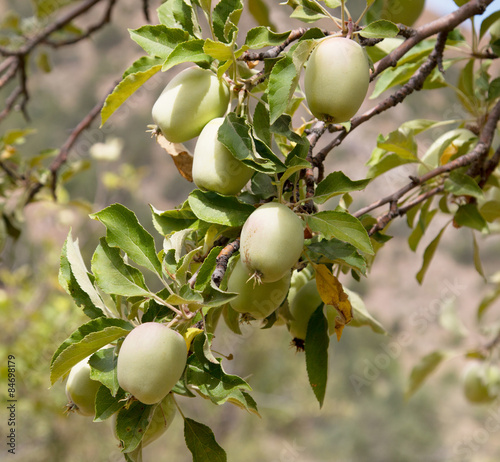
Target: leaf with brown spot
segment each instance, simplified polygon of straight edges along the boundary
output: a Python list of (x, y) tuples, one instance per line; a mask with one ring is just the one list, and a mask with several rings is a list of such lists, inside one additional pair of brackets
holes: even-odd
[(171, 156), (180, 174), (188, 181), (193, 182), (192, 173), (193, 157), (186, 149), (183, 144), (179, 144), (173, 143), (167, 140), (162, 134), (157, 134), (157, 140), (158, 144)]

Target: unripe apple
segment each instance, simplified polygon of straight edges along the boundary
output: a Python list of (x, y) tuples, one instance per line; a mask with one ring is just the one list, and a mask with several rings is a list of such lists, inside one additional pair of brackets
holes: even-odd
[(181, 143), (199, 135), (205, 125), (214, 118), (223, 116), (227, 109), (230, 97), (229, 90), (226, 84), (218, 79), (214, 72), (196, 67), (191, 67), (179, 73), (170, 81), (153, 106), (152, 113), (153, 119), (167, 139), (174, 143)]
[(472, 362), (467, 368), (464, 374), (463, 380), (464, 392), (468, 401), (472, 403), (487, 403), (495, 400), (499, 394), (500, 388), (500, 368), (494, 365), (490, 365), (480, 362)]
[(249, 272), (260, 282), (268, 283), (277, 281), (283, 278), (297, 262), (302, 252), (304, 243), (304, 234), (302, 220), (291, 210), (283, 204), (272, 202), (261, 206), (250, 215), (243, 226), (240, 238), (240, 248), (241, 260)]
[(363, 102), (368, 90), (370, 74), (368, 60), (362, 47), (353, 40), (340, 37), (327, 37), (318, 44), (309, 57), (305, 73), (304, 90), (308, 106), (314, 116), (329, 123), (341, 123), (350, 120), (356, 113)]
[(195, 149), (192, 170), (193, 180), (197, 187), (203, 190), (214, 191), (224, 195), (235, 195), (239, 193), (252, 176), (254, 171), (239, 160), (234, 157), (231, 153), (217, 138), (218, 129), (224, 123), (224, 118), (219, 117), (210, 121), (203, 129), (197, 141)]
[[(153, 414), (150, 419), (150, 422), (141, 441), (143, 448), (155, 441), (165, 433), (175, 418), (177, 411), (177, 407), (171, 393), (169, 393), (156, 407)], [(119, 439), (117, 432), (116, 425), (119, 412), (112, 415), (111, 422), (114, 436)]]
[(70, 372), (66, 384), (66, 394), (69, 401), (69, 409), (73, 410), (82, 415), (87, 416), (95, 416), (95, 399), (97, 392), (101, 385), (101, 383), (90, 378), (91, 367), (88, 363), (88, 357), (75, 365)]
[(172, 389), (183, 373), (187, 358), (187, 352), (185, 340), (179, 333), (162, 324), (151, 322), (147, 322), (133, 329), (124, 340), (118, 355), (117, 368), (117, 375), (119, 386), (145, 404), (154, 404), (163, 399)]
[(444, 154), (441, 148), (445, 147), (445, 149), (453, 144), (457, 148), (459, 148), (466, 143), (478, 137), (474, 133), (467, 129), (461, 128), (454, 129), (442, 135), (435, 141), (421, 158), (421, 164), (419, 164), (417, 171), (418, 175), (420, 176), (438, 167), (441, 163), (440, 155)]
[(378, 17), (380, 19), (385, 19), (395, 23), (400, 23), (408, 26), (412, 26), (420, 16), (424, 8), (425, 0), (376, 0), (372, 7), (375, 12), (380, 7), (380, 13)]
[(290, 284), (291, 270), (282, 278), (274, 282), (258, 284), (255, 280), (251, 279), (251, 276), (240, 258), (235, 265), (228, 279), (228, 291), (238, 293), (239, 296), (229, 302), (232, 308), (238, 312), (251, 314), (256, 319), (261, 319), (265, 318), (275, 311), (280, 306), (287, 294)]
[[(290, 314), (294, 317), (289, 322), (289, 330), (293, 338), (305, 340), (309, 321), (314, 312), (322, 302), (322, 300), (317, 289), (316, 280), (314, 279), (305, 284), (296, 294), (290, 305)], [(324, 305), (324, 311), (328, 324), (328, 331), (329, 335), (333, 334), (335, 330), (335, 320), (337, 313), (334, 307), (330, 305)]]

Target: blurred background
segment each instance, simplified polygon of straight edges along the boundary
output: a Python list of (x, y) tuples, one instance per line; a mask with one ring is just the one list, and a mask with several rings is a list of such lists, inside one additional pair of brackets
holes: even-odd
[[(201, 399), (178, 399), (186, 415), (210, 426), (231, 461), (299, 462), (458, 461), (491, 462), (500, 460), (500, 402), (485, 406), (470, 406), (463, 396), (460, 381), (465, 363), (462, 352), (484, 344), (500, 313), (499, 303), (491, 307), (482, 326), (476, 324), (476, 310), (481, 298), (495, 286), (475, 272), (471, 230), (449, 228), (422, 285), (416, 279), (425, 247), (435, 236), (443, 222), (435, 221), (414, 253), (408, 247), (409, 230), (402, 219), (393, 223), (388, 232), (395, 237), (381, 250), (368, 278), (357, 282), (345, 276), (342, 283), (361, 294), (369, 311), (385, 326), (388, 336), (376, 335), (368, 327), (345, 329), (341, 342), (332, 341), (330, 348), (330, 371), (326, 401), (321, 411), (308, 384), (304, 356), (289, 346), (291, 338), (285, 327), (262, 330), (255, 324), (242, 326), (243, 336), (237, 336), (220, 325), (214, 345), (219, 352), (235, 356), (223, 367), (248, 379), (262, 416), (261, 420), (229, 404), (219, 407)], [(54, 204), (47, 192), (25, 209), (19, 240), (8, 239), (0, 256), (1, 376), (2, 397), (6, 392), (7, 355), (15, 355), (17, 371), (17, 461), (118, 461), (122, 459), (108, 423), (93, 423), (89, 418), (64, 414), (66, 399), (62, 382), (49, 387), (49, 362), (57, 346), (86, 319), (58, 284), (59, 254), (69, 229), (78, 238), (87, 265), (104, 228), (87, 215), (117, 201), (134, 211), (145, 228), (156, 236), (151, 220), (149, 204), (161, 210), (172, 209), (184, 200), (194, 186), (179, 176), (170, 158), (146, 132), (152, 105), (177, 68), (154, 77), (124, 104), (101, 130), (96, 121), (75, 145), (64, 173), (69, 179), (58, 192), (59, 202)], [(127, 30), (146, 24), (139, 0), (121, 0), (113, 15), (113, 21), (89, 39), (61, 49), (44, 49), (52, 72), (45, 72), (34, 64), (29, 70), (29, 123), (18, 112), (3, 122), (3, 129), (35, 128), (19, 149), (34, 160), (42, 149), (60, 147), (75, 126), (96, 103), (108, 93), (122, 72), (144, 52), (129, 38)], [(418, 118), (440, 119), (464, 116), (447, 89), (412, 95), (402, 104), (361, 127), (327, 158), (327, 171), (342, 170), (352, 179), (364, 178), (377, 135), (395, 130), (403, 121)], [(144, 450), (144, 461), (191, 461), (191, 456), (184, 444), (181, 420), (179, 416), (165, 436)], [(422, 356), (439, 348), (450, 352), (450, 357), (409, 401), (403, 397), (410, 371)], [(412, 169), (400, 168), (378, 179), (354, 200), (352, 211), (395, 190), (407, 181)], [(485, 274), (490, 277), (499, 270), (500, 241), (494, 234), (478, 239)], [(291, 9), (275, 0), (266, 0), (272, 22), (279, 31), (303, 25), (288, 18)], [(33, 3), (27, 0), (0, 0), (0, 21), (7, 21), (16, 12), (25, 19), (33, 15)], [(455, 8), (453, 0), (429, 1), (417, 25), (433, 19)], [(444, 130), (435, 129), (417, 138), (422, 153)], [(240, 34), (257, 25), (249, 14), (242, 18)], [(150, 1), (152, 22), (156, 23), (155, 9), (161, 2)], [(498, 0), (486, 11), (485, 16), (500, 8)], [(7, 431), (4, 404), (0, 429)], [(360, 2), (350, 2), (352, 12), (361, 11)], [(1, 447), (0, 460), (8, 459), (6, 446)], [(361, 111), (376, 104), (377, 100), (367, 100)], [(335, 208), (335, 199), (327, 207)]]

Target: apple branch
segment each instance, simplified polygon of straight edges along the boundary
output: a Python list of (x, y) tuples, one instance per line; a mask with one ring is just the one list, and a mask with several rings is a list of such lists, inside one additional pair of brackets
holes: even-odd
[(485, 164), (485, 170), (492, 172), (500, 160), (500, 147), (495, 153), (493, 157), (487, 161), (484, 160), (488, 153), (492, 143), (497, 125), (500, 118), (500, 100), (489, 114), (488, 119), (483, 128), (480, 134), (478, 143), (470, 153), (466, 154), (419, 177), (411, 177), (411, 182), (394, 193), (372, 204), (357, 211), (353, 215), (358, 218), (365, 214), (386, 204), (389, 204), (389, 211), (378, 218), (376, 223), (368, 233), (371, 235), (384, 228), (394, 218), (404, 215), (413, 207), (444, 190), (444, 184), (441, 184), (428, 191), (424, 192), (411, 201), (407, 203), (402, 207), (398, 206), (401, 199), (410, 191), (426, 183), (430, 180), (444, 174), (465, 166), (470, 166), (467, 175), (473, 175), (477, 168), (477, 163), (483, 161)]
[(235, 252), (239, 250), (240, 244), (240, 238), (237, 238), (232, 242), (226, 245), (220, 252), (216, 259), (216, 267), (212, 275), (212, 280), (217, 287), (219, 287), (221, 283), (227, 268), (228, 262), (230, 258)]

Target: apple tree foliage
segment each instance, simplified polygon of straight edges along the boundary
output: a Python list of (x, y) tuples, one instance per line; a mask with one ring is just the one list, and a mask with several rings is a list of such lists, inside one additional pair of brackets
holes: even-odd
[[(452, 227), (469, 229), (476, 271), (486, 279), (480, 260), (477, 235), (499, 232), (500, 205), (498, 124), (500, 117), (499, 39), (489, 31), (500, 18), (497, 11), (477, 25), (473, 17), (482, 14), (491, 0), (455, 1), (458, 12), (414, 28), (375, 17), (370, 0), (360, 18), (351, 18), (346, 0), (291, 0), (274, 8), (285, 8), (304, 25), (296, 30), (277, 31), (269, 27), (269, 12), (264, 2), (235, 0), (166, 0), (157, 10), (157, 23), (130, 30), (131, 38), (146, 54), (131, 64), (102, 106), (101, 119), (103, 125), (123, 103), (154, 75), (187, 63), (211, 71), (230, 89), (231, 101), (217, 132), (217, 140), (233, 157), (251, 170), (252, 178), (240, 193), (231, 196), (195, 188), (175, 210), (160, 210), (150, 205), (153, 226), (163, 241), (160, 249), (133, 212), (117, 202), (90, 216), (106, 228), (89, 265), (82, 258), (77, 237), (69, 234), (62, 249), (59, 282), (90, 320), (74, 331), (55, 351), (49, 371), (52, 384), (65, 377), (74, 366), (89, 357), (90, 378), (100, 383), (95, 400), (95, 422), (113, 418), (125, 460), (141, 460), (142, 438), (162, 404), (141, 404), (119, 387), (116, 369), (121, 343), (139, 323), (162, 322), (183, 335), (188, 349), (187, 367), (167, 398), (201, 396), (218, 406), (227, 402), (259, 416), (249, 382), (224, 370), (222, 357), (210, 349), (219, 323), (224, 323), (238, 336), (240, 322), (248, 321), (269, 330), (295, 321), (289, 310), (294, 295), (314, 278), (318, 295), (306, 298), (320, 302), (306, 315), (305, 337), (294, 344), (305, 351), (308, 379), (320, 406), (324, 405), (330, 335), (340, 342), (344, 328), (367, 326), (382, 334), (386, 331), (367, 311), (359, 295), (343, 288), (342, 280), (367, 278), (378, 251), (390, 242), (389, 225), (395, 219), (405, 216), (409, 231), (408, 245), (414, 252), (435, 217), (446, 217), (445, 223), (427, 247), (416, 279), (422, 283), (444, 233)], [(278, 308), (261, 321), (230, 307), (237, 294), (228, 290), (228, 278), (238, 259), (239, 238), (243, 226), (256, 207), (272, 201), (287, 205), (302, 221), (305, 241), (300, 258), (294, 265), (289, 293)], [(365, 50), (370, 69), (371, 92), (362, 109), (348, 121), (318, 120), (308, 112), (301, 77), (311, 54), (327, 35), (354, 40)], [(325, 160), (364, 123), (395, 107), (416, 91), (437, 92), (450, 89), (462, 110), (457, 118), (442, 120), (412, 119), (379, 136), (369, 159), (367, 177), (352, 179), (341, 171), (325, 171)], [(184, 420), (184, 436), (194, 461), (225, 461), (227, 456), (209, 427), (184, 415), (179, 405), (178, 410)], [(402, 188), (357, 210), (352, 208), (353, 196), (361, 197), (367, 186), (398, 167), (414, 165), (416, 172)], [(170, 155), (181, 175), (192, 182), (192, 156), (183, 145), (169, 142), (155, 125), (151, 132)], [(413, 394), (448, 355), (437, 350), (424, 357), (411, 373), (407, 394)], [(28, 133), (7, 132), (0, 140), (3, 153), (2, 168), (9, 178), (5, 154)], [(419, 152), (419, 134), (439, 128), (448, 130), (424, 153)], [(486, 347), (463, 353), (476, 360), (486, 360), (498, 342), (500, 329)], [(478, 321), (500, 294), (499, 284), (478, 306)], [(241, 16), (251, 14), (260, 25), (243, 34), (238, 27)], [(0, 234), (15, 228), (4, 206)], [(474, 26), (467, 39), (459, 27), (470, 20)], [(315, 26), (316, 20), (330, 20), (329, 30)], [(46, 171), (38, 179), (40, 188), (48, 184)], [(8, 179), (0, 184), (3, 197), (9, 186)], [(331, 198), (341, 199), (335, 207), (328, 207)], [(321, 63), (315, 62), (315, 73), (321, 73)], [(288, 251), (276, 244), (277, 254)]]

